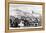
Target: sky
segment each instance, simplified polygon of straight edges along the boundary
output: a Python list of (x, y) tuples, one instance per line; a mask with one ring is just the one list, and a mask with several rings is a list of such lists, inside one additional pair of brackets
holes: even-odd
[(34, 13), (38, 13), (42, 15), (42, 5), (37, 5), (25, 4), (9, 4), (9, 11), (10, 15), (15, 15), (16, 11), (16, 9), (22, 10), (23, 12), (27, 12), (32, 13), (33, 10)]

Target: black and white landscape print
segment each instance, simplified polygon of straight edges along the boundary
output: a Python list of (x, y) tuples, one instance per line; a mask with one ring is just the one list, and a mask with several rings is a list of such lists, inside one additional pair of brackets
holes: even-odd
[(42, 10), (42, 5), (37, 5), (25, 4), (9, 4), (9, 15), (10, 19), (9, 17), (10, 22), (9, 23), (9, 27), (14, 28), (18, 28), (25, 27), (23, 28), (28, 27), (26, 28), (31, 27), (37, 27), (41, 26), (41, 22)]

